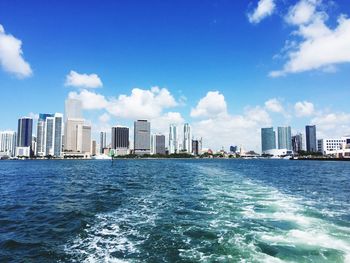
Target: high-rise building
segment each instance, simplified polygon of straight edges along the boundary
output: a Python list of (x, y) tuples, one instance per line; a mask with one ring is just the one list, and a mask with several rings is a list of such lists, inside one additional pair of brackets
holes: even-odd
[(15, 156), (16, 144), (16, 132), (14, 131), (3, 131), (1, 132), (0, 133), (0, 151), (1, 155), (6, 155), (10, 157), (14, 157)]
[(84, 120), (82, 119), (67, 119), (65, 127), (65, 133), (64, 140), (65, 138), (64, 146), (64, 150), (68, 152), (77, 152), (78, 150), (78, 139), (79, 135), (82, 135), (82, 133), (78, 134), (78, 127), (84, 125)]
[(235, 153), (238, 152), (238, 146), (230, 146), (230, 151), (231, 153)]
[(201, 154), (202, 152), (202, 138), (200, 139), (192, 140), (192, 154), (196, 155), (197, 156)]
[(273, 127), (268, 127), (270, 128), (262, 128), (261, 131), (261, 140), (262, 150), (263, 154), (264, 152), (269, 150), (276, 149), (276, 135), (274, 129), (273, 131)]
[(37, 145), (35, 153), (38, 156), (45, 156), (45, 134), (46, 118), (49, 117), (53, 117), (53, 114), (39, 114), (39, 116), (37, 124)]
[(17, 142), (17, 147), (31, 147), (32, 137), (32, 133), (33, 119), (28, 117), (23, 117), (18, 120)]
[(150, 124), (151, 123), (146, 120), (138, 120), (134, 122), (134, 150), (135, 154), (141, 155), (144, 154), (150, 154)]
[(82, 124), (78, 124), (80, 125), (77, 125), (77, 152), (78, 152), (86, 154), (91, 154), (91, 126)]
[(317, 152), (316, 132), (316, 126), (314, 125), (307, 125), (306, 128), (306, 150), (309, 152)]
[(54, 116), (54, 133), (53, 137), (54, 139), (53, 144), (54, 148), (53, 151), (53, 155), (56, 157), (61, 157), (62, 155), (62, 141), (63, 121), (63, 114), (59, 113), (56, 113)]
[(283, 149), (292, 150), (292, 146), (291, 131), (291, 127), (289, 126), (285, 127), (278, 127), (278, 147), (279, 149)]
[(104, 150), (107, 146), (107, 133), (105, 132), (100, 132), (100, 154), (103, 154)]
[(165, 155), (166, 151), (165, 146), (165, 136), (160, 134), (153, 134), (151, 137), (151, 154), (156, 154)]
[(175, 124), (171, 124), (169, 128), (169, 154), (179, 153), (178, 152), (178, 141), (177, 126)]
[(116, 126), (114, 127), (112, 127), (111, 140), (111, 148), (116, 151), (114, 152), (118, 155), (124, 155), (128, 154), (129, 146), (129, 129), (128, 127)]
[(302, 151), (303, 148), (302, 143), (302, 134), (300, 133), (298, 134), (297, 134), (293, 136), (292, 137), (292, 149), (294, 153), (298, 153), (298, 152)]
[(183, 146), (183, 150), (189, 154), (193, 153), (192, 152), (192, 139), (191, 126), (187, 123), (185, 123), (184, 126), (184, 133)]
[(70, 119), (82, 119), (82, 104), (81, 100), (68, 98), (65, 102), (65, 120)]
[(92, 144), (91, 148), (92, 146), (91, 155), (94, 156), (95, 156), (97, 151), (96, 152), (97, 146), (96, 140), (92, 140), (91, 146)]

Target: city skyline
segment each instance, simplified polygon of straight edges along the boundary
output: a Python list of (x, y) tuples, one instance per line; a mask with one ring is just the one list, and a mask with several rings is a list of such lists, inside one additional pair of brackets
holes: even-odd
[[(292, 134), (302, 133), (305, 139), (305, 124), (316, 125), (319, 138), (341, 137), (350, 134), (350, 114), (347, 109), (349, 56), (346, 50), (337, 47), (337, 57), (326, 57), (323, 64), (318, 61), (304, 61), (308, 57), (302, 47), (311, 39), (301, 31), (302, 27), (310, 30), (318, 25), (324, 30), (324, 35), (315, 35), (315, 42), (320, 44), (324, 38), (332, 41), (336, 32), (349, 32), (349, 19), (342, 15), (350, 14), (349, 6), (341, 2), (330, 4), (323, 1), (305, 1), (289, 3), (274, 2), (268, 11), (259, 9), (258, 1), (229, 3), (222, 1), (216, 3), (204, 2), (193, 2), (165, 3), (163, 7), (155, 3), (152, 8), (142, 2), (137, 5), (109, 3), (96, 9), (94, 16), (87, 15), (98, 3), (93, 1), (82, 8), (87, 12), (82, 16), (43, 4), (31, 4), (20, 10), (15, 9), (12, 1), (1, 1), (0, 6), (0, 78), (3, 106), (7, 110), (1, 114), (0, 130), (17, 130), (17, 119), (26, 115), (37, 119), (39, 113), (52, 112), (64, 112), (63, 102), (67, 97), (81, 99), (83, 108), (83, 118), (92, 124), (92, 138), (98, 141), (100, 132), (107, 131), (116, 124), (132, 127), (134, 119), (149, 119), (155, 133), (168, 134), (168, 123), (180, 125), (190, 123), (197, 136), (205, 138), (203, 147), (218, 149), (232, 145), (243, 145), (248, 149), (260, 151), (260, 127), (292, 126)], [(310, 11), (303, 21), (297, 20), (296, 12), (302, 7), (298, 3), (306, 3), (303, 7)], [(37, 19), (29, 20), (22, 14), (23, 10), (31, 11)], [(63, 17), (62, 21), (38, 15), (44, 11), (54, 17)], [(299, 56), (297, 61), (292, 61), (289, 56), (293, 50)], [(10, 57), (2, 51), (9, 45), (13, 52)], [(73, 28), (80, 30), (79, 39), (75, 36)], [(177, 39), (186, 39), (186, 48)], [(348, 43), (342, 34), (338, 33), (344, 43)], [(320, 13), (327, 14), (327, 19), (319, 17)], [(300, 38), (293, 36), (291, 32), (298, 32)], [(43, 42), (42, 35), (48, 36), (47, 42)], [(258, 42), (262, 48), (252, 48)], [(139, 15), (137, 21), (132, 19), (135, 14)], [(74, 2), (70, 10), (78, 8)], [(60, 28), (54, 35), (52, 28)], [(118, 12), (120, 17), (113, 16), (113, 12)], [(19, 106), (13, 107), (14, 98)], [(191, 11), (191, 16), (183, 10)], [(173, 15), (169, 17), (169, 9)]]

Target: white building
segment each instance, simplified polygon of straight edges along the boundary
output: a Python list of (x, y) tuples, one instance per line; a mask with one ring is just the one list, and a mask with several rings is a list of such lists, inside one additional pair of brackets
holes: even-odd
[(183, 149), (186, 153), (191, 154), (192, 152), (192, 139), (191, 126), (187, 123), (185, 123), (184, 126), (184, 132), (183, 145)]
[(91, 154), (91, 126), (87, 125), (85, 125), (79, 124), (81, 125), (77, 125), (77, 152)]
[(82, 104), (81, 100), (74, 99), (70, 99), (70, 98), (65, 101), (65, 120), (72, 119), (82, 119)]
[(64, 140), (65, 138), (64, 145), (64, 150), (68, 152), (77, 152), (78, 150), (78, 138), (83, 134), (81, 133), (80, 132), (78, 136), (78, 127), (84, 125), (84, 120), (82, 119), (67, 119), (66, 121), (65, 130), (64, 135), (65, 133)]
[(344, 149), (346, 149), (348, 144), (349, 144), (350, 136), (345, 136), (347, 137), (335, 138), (320, 139), (317, 141), (318, 147), (318, 151), (325, 155), (336, 155)]
[(0, 132), (0, 153), (1, 155), (5, 155), (9, 157), (13, 157), (15, 156), (16, 146), (16, 140), (17, 140), (15, 131), (4, 131)]
[(272, 157), (279, 158), (281, 158), (287, 156), (291, 156), (293, 155), (293, 151), (292, 150), (284, 149), (272, 149), (264, 151), (264, 154), (269, 155)]
[(47, 156), (62, 157), (62, 140), (63, 118), (63, 114), (59, 113), (54, 114), (39, 115), (45, 118), (39, 118), (38, 122), (37, 137), (37, 148), (36, 152), (38, 156)]
[(29, 146), (22, 146), (24, 147), (19, 146), (21, 147), (16, 147), (16, 156), (19, 157), (28, 157), (28, 158), (30, 157), (31, 147)]
[(177, 126), (175, 124), (171, 124), (169, 128), (169, 154), (179, 153), (178, 152), (178, 141)]

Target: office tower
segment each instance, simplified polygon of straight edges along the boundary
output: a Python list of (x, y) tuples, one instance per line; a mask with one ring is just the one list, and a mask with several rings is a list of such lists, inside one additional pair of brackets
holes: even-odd
[(183, 146), (183, 150), (189, 154), (193, 153), (192, 152), (192, 139), (191, 126), (187, 123), (185, 123), (184, 126), (184, 133)]
[(165, 146), (165, 136), (160, 134), (153, 134), (151, 138), (151, 154), (156, 154), (165, 155), (166, 151)]
[(264, 153), (264, 152), (272, 149), (276, 149), (276, 137), (275, 132), (273, 129), (273, 127), (268, 127), (270, 128), (262, 128), (261, 131), (261, 137), (262, 153)]
[(100, 132), (100, 154), (103, 154), (104, 150), (107, 146), (107, 133), (105, 132)]
[(34, 151), (37, 156), (45, 156), (46, 149), (45, 148), (45, 134), (46, 120), (48, 117), (52, 117), (55, 115), (51, 114), (39, 114), (39, 116), (37, 124), (37, 138), (36, 136), (37, 144), (36, 151)]
[(192, 154), (197, 155), (195, 156), (199, 155), (199, 141), (197, 140), (192, 140)]
[(292, 137), (292, 149), (294, 153), (298, 153), (298, 152), (302, 151), (303, 147), (302, 146), (302, 134), (300, 133), (298, 134), (297, 134), (293, 136)]
[[(85, 124), (83, 119), (69, 119), (66, 121), (65, 130), (65, 137), (64, 150), (68, 152), (77, 152), (78, 150), (78, 142), (77, 144), (78, 138), (78, 127), (79, 127)], [(82, 135), (82, 133), (79, 134)]]
[(291, 127), (289, 126), (285, 127), (278, 127), (278, 147), (279, 149), (283, 149), (292, 150), (292, 144), (291, 133)]
[(76, 127), (77, 145), (76, 151), (82, 153), (87, 154), (91, 154), (91, 126), (82, 124), (78, 124)]
[(316, 126), (314, 125), (307, 125), (306, 128), (306, 148), (307, 152), (317, 152), (316, 137)]
[(91, 146), (92, 144), (91, 148), (92, 146), (91, 155), (94, 156), (95, 156), (97, 151), (96, 152), (97, 146), (96, 140), (92, 140)]
[(70, 99), (70, 98), (65, 101), (65, 120), (70, 119), (82, 119), (82, 104), (81, 100), (74, 99)]
[(17, 142), (17, 146), (20, 147), (31, 147), (32, 137), (32, 133), (33, 119), (28, 117), (23, 117), (18, 120)]
[(114, 152), (118, 155), (124, 155), (128, 154), (129, 144), (129, 129), (128, 127), (116, 126), (114, 127), (112, 127), (111, 140), (111, 148), (116, 151)]
[(14, 131), (3, 131), (1, 132), (0, 133), (0, 152), (2, 155), (6, 155), (10, 157), (14, 157), (15, 156), (16, 142), (16, 132)]
[(53, 155), (56, 157), (61, 157), (62, 155), (62, 143), (63, 119), (63, 114), (59, 113), (55, 113), (54, 118), (54, 125), (53, 144)]
[(150, 124), (151, 123), (146, 120), (138, 120), (134, 122), (134, 150), (135, 154), (140, 154), (138, 155), (146, 154), (150, 154)]
[(177, 126), (175, 124), (171, 124), (169, 128), (169, 154), (179, 153), (178, 152), (178, 143)]

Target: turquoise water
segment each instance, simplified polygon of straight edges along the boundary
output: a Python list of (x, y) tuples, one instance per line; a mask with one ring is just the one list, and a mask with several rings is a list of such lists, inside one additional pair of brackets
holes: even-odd
[(112, 165), (110, 161), (0, 161), (0, 262), (216, 262), (350, 262), (350, 163), (342, 162), (294, 161), (280, 160), (118, 160)]

